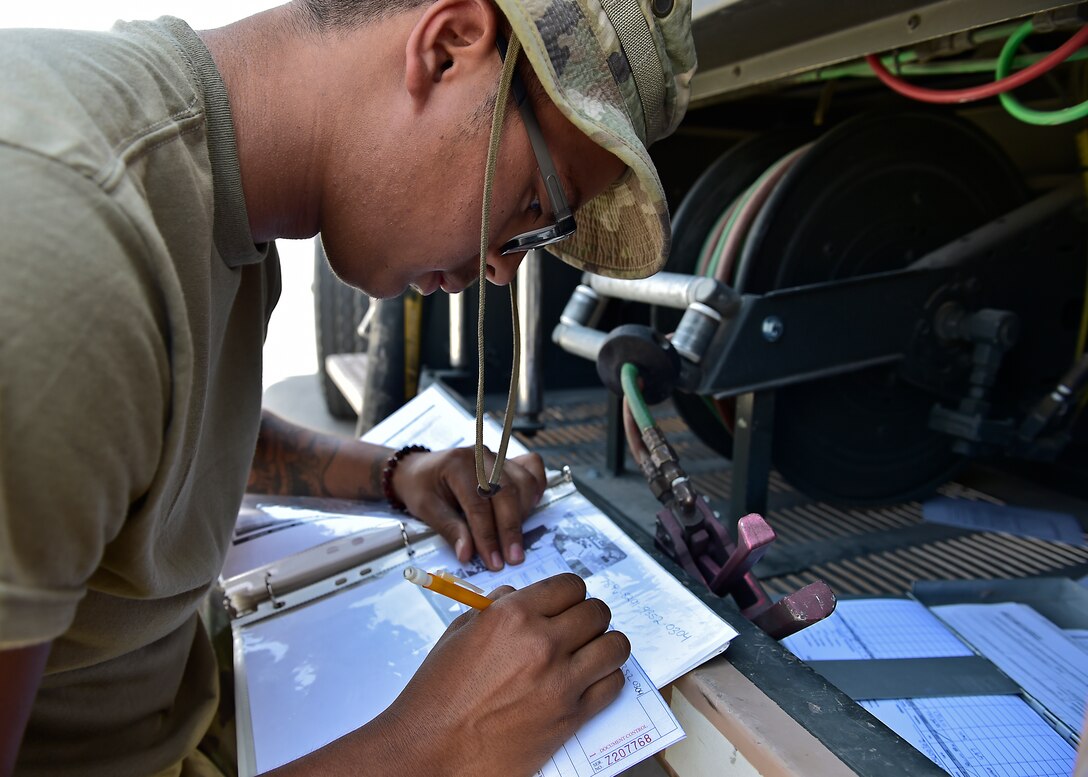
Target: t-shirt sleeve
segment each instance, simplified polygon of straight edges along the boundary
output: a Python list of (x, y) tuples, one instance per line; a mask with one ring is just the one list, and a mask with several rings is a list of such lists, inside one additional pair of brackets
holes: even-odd
[(146, 493), (160, 459), (170, 390), (165, 315), (147, 268), (148, 246), (112, 196), (86, 177), (52, 160), (0, 145), (0, 341), (0, 649), (48, 641), (66, 631), (107, 546), (122, 528), (131, 508)]

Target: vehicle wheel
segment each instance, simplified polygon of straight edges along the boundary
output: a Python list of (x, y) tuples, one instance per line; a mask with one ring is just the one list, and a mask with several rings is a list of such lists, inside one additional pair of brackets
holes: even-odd
[(315, 261), (313, 289), (318, 371), (328, 412), (336, 418), (350, 419), (355, 417), (355, 412), (326, 372), (325, 361), (327, 355), (342, 353), (359, 353), (366, 350), (366, 340), (357, 335), (357, 327), (369, 306), (369, 297), (339, 280), (333, 273), (329, 265), (320, 239), (315, 242)]
[[(858, 116), (826, 133), (780, 182), (752, 224), (739, 261), (736, 284), (739, 293), (760, 293), (902, 269), (916, 259), (1024, 203), (1026, 192), (1018, 172), (995, 143), (966, 121), (932, 112), (907, 111)], [(924, 498), (954, 475), (963, 460), (954, 450), (952, 437), (929, 427), (929, 415), (937, 398), (903, 378), (897, 365), (877, 367), (787, 386), (776, 391), (773, 451), (773, 465), (791, 485), (811, 497), (838, 504), (879, 505)]]

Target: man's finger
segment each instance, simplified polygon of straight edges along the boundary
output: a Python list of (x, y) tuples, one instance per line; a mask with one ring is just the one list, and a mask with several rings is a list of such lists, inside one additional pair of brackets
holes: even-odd
[(539, 501), (547, 484), (521, 462), (510, 461), (504, 470), (502, 480), (504, 490), (509, 491), (515, 501), (519, 527), (530, 514)]
[(488, 567), (495, 572), (503, 567), (503, 558), (499, 546), (499, 540), (494, 518), (492, 500), (502, 496), (502, 492), (490, 499), (479, 496), (476, 492), (476, 484), (465, 479), (452, 479), (449, 485), (464, 514), (476, 552)]
[(617, 669), (592, 684), (583, 692), (581, 700), (581, 712), (584, 716), (583, 721), (588, 720), (612, 703), (619, 695), (626, 681), (622, 671)]
[[(542, 496), (547, 484), (547, 476), (543, 460), (538, 453), (529, 453), (508, 460), (517, 465), (514, 470), (519, 470), (517, 474), (519, 489), (525, 488), (523, 499), (528, 500), (522, 504), (526, 513), (534, 507)], [(521, 478), (522, 474), (527, 475), (528, 479)]]
[(523, 536), (521, 526), (527, 512), (522, 509), (518, 486), (509, 483), (490, 499), (491, 515), (500, 551), (507, 562), (517, 564), (524, 560)]
[(567, 652), (573, 654), (606, 631), (611, 621), (611, 611), (605, 603), (599, 599), (589, 598), (577, 603), (553, 618), (553, 628), (561, 637), (561, 644)]
[(466, 562), (471, 559), (475, 549), (469, 528), (460, 514), (447, 502), (441, 498), (435, 497), (427, 501), (423, 506), (419, 508), (417, 517), (422, 520), (438, 532), (453, 548), (459, 561)]
[(528, 454), (508, 461), (502, 476), (502, 487), (499, 493), (490, 498), (491, 516), (494, 522), (499, 550), (506, 562), (513, 564), (520, 564), (525, 559), (522, 525), (542, 495), (546, 482), (544, 478), (543, 460), (536, 454)]
[(584, 581), (573, 573), (564, 573), (543, 579), (521, 589), (517, 593), (518, 597), (525, 600), (532, 611), (545, 616), (554, 617), (586, 599), (586, 589)]
[(573, 653), (571, 666), (572, 674), (587, 687), (622, 666), (630, 656), (631, 646), (627, 636), (618, 631), (608, 631), (594, 639)]
[(512, 593), (516, 590), (512, 586), (506, 585), (502, 585), (487, 594), (487, 598), (489, 598), (496, 601)]

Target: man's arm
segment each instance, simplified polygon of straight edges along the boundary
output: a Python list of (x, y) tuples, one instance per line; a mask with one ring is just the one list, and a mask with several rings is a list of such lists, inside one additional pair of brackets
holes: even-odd
[(255, 493), (302, 496), (323, 496), (349, 499), (372, 500), (383, 499), (381, 476), (386, 459), (393, 452), (389, 449), (350, 438), (318, 432), (289, 422), (266, 410), (262, 414), (261, 426), (247, 489)]
[[(543, 462), (537, 453), (509, 459), (504, 469), (499, 493), (489, 499), (477, 495), (474, 454), (470, 447), (425, 453), (414, 453), (401, 459), (391, 480), (396, 497), (406, 505), (408, 512), (426, 522), (448, 541), (461, 561), (467, 561), (477, 553), (490, 569), (499, 570), (505, 562), (518, 563), (525, 559), (520, 525), (541, 497), (546, 484)], [(295, 425), (265, 410), (247, 489), (255, 493), (371, 500), (383, 500), (382, 471), (393, 450), (350, 438), (321, 433)]]
[(52, 643), (43, 643), (15, 649), (0, 651), (0, 705), (0, 777), (10, 777), (13, 773), (16, 758)]

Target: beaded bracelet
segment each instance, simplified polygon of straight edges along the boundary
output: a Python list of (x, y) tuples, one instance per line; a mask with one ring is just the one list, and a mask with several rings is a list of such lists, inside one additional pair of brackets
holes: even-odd
[(407, 508), (404, 502), (398, 499), (393, 488), (393, 476), (400, 461), (410, 454), (418, 452), (431, 452), (428, 447), (420, 445), (411, 445), (400, 448), (387, 459), (382, 471), (382, 487), (384, 495), (393, 509), (402, 512), (407, 512)]

